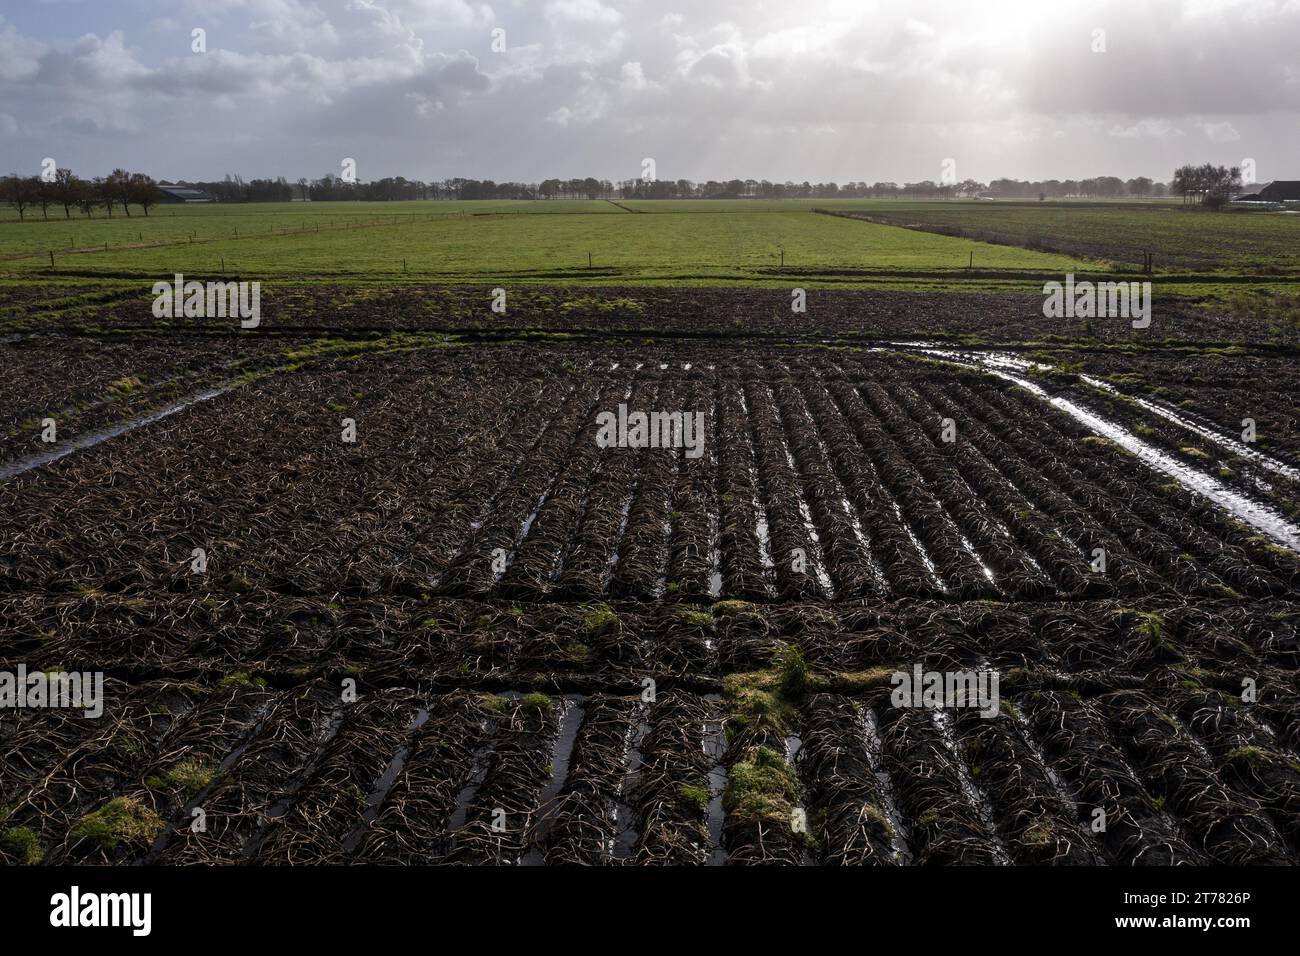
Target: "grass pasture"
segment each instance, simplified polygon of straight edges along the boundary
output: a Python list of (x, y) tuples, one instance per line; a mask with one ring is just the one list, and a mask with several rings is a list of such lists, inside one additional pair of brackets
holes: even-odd
[(942, 291), (1037, 291), (1043, 281), (1065, 275), (1138, 277), (1142, 249), (1152, 249), (1162, 294), (1198, 297), (1221, 295), (1240, 287), (1285, 288), (1300, 278), (1300, 219), (1290, 215), (1209, 214), (1166, 203), (912, 203), (860, 200), (716, 201), (634, 201), (302, 203), (156, 207), (151, 216), (65, 217), (54, 209), (49, 219), (0, 219), (0, 283), (154, 282), (177, 272), (198, 276), (224, 275), (282, 283), (576, 283), (602, 285), (744, 286), (858, 288)]
[(269, 204), (264, 206), (163, 208), (149, 217), (0, 223), (0, 269), (12, 278), (156, 278), (174, 273), (213, 274), (221, 271), (270, 280), (395, 280), (500, 281), (555, 280), (706, 284), (734, 282), (789, 284), (784, 270), (812, 278), (924, 281), (965, 274), (973, 258), (977, 271), (1035, 276), (1090, 269), (1084, 260), (813, 214), (811, 204), (663, 204), (643, 203), (636, 213), (608, 202), (518, 203)]

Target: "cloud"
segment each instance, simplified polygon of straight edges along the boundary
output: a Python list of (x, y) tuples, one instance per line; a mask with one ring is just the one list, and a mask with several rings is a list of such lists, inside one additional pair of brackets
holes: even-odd
[[(40, 7), (21, 30), (0, 19), (1, 166), (53, 154), (93, 174), (100, 165), (131, 165), (163, 175), (313, 175), (337, 170), (338, 156), (358, 156), (364, 176), (535, 178), (544, 175), (636, 176), (641, 156), (657, 156), (660, 176), (873, 179), (933, 178), (943, 157), (955, 156), (965, 176), (1167, 175), (1177, 162), (1232, 161), (1245, 150), (1279, 171), (1300, 154), (1300, 4), (1294, 0), (1154, 0), (1139, 6), (1117, 0), (1083, 0), (1067, 6), (1015, 2), (1012, 16), (960, 0), (921, 0), (904, 6), (849, 0), (803, 0), (798, 4), (756, 4), (749, 0), (699, 0), (669, 7), (637, 0), (495, 0), (182, 0), (168, 7), (166, 29), (135, 5), (126, 5), (115, 29), (61, 41), (67, 7)], [(208, 30), (208, 54), (191, 54), (188, 33), (197, 24)], [(1106, 53), (1092, 53), (1092, 30), (1106, 29)], [(493, 51), (492, 29), (505, 29), (509, 47)], [(154, 140), (142, 131), (184, 129), (184, 135)]]
[(649, 85), (640, 62), (636, 61), (631, 61), (623, 64), (621, 68), (622, 87), (627, 90), (644, 90)]
[(1144, 119), (1129, 126), (1113, 125), (1107, 130), (1107, 135), (1114, 138), (1131, 139), (1139, 139), (1145, 137), (1163, 140), (1175, 136), (1182, 136), (1186, 135), (1184, 131), (1166, 121), (1157, 119)]
[(554, 23), (575, 22), (611, 24), (617, 23), (623, 18), (621, 13), (597, 0), (550, 0), (545, 7), (546, 18)]
[(8, 24), (0, 16), (0, 81), (13, 81), (27, 78), (37, 73), (40, 58), (47, 49), (45, 45), (33, 39), (20, 35), (12, 25)]
[(1234, 142), (1240, 140), (1241, 136), (1231, 122), (1204, 122), (1199, 125), (1206, 138), (1214, 142)]

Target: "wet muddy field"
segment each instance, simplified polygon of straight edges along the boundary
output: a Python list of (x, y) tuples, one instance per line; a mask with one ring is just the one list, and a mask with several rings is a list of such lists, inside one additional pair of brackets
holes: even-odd
[[(1136, 331), (1128, 319), (1045, 317), (1043, 286), (1060, 275), (1020, 278), (1023, 290), (1015, 293), (833, 288), (835, 280), (853, 276), (790, 274), (772, 269), (773, 288), (582, 287), (515, 284), (505, 275), (499, 285), (344, 285), (279, 283), (262, 288), (260, 324), (254, 338), (270, 334), (362, 334), (370, 332), (472, 332), (480, 336), (580, 333), (597, 336), (669, 335), (714, 338), (745, 334), (780, 338), (829, 336), (859, 338), (938, 336), (947, 339), (1080, 342), (1129, 345), (1157, 342), (1250, 343), (1293, 349), (1300, 345), (1300, 328), (1284, 321), (1270, 322), (1179, 292), (1168, 276), (1155, 285), (1150, 326)], [(27, 289), (0, 305), (0, 335), (34, 331), (91, 332), (165, 331), (185, 334), (230, 332), (226, 318), (160, 318), (153, 313), (153, 297), (138, 287), (88, 286), (73, 292), (56, 287), (37, 295)], [(792, 309), (792, 289), (806, 285), (802, 312)], [(507, 293), (493, 310), (495, 288)], [(519, 277), (533, 284), (545, 276)], [(238, 279), (228, 275), (205, 278)]]
[[(258, 353), (224, 338), (189, 338), (156, 353), (88, 338), (32, 336), (0, 344), (15, 373), (0, 390), (0, 669), (104, 671), (104, 718), (60, 710), (0, 709), (0, 860), (92, 863), (915, 864), (1295, 863), (1300, 850), (1300, 501), (1295, 358), (1266, 349), (1205, 355), (956, 346), (912, 338), (872, 343), (643, 341), (391, 342), (355, 355), (288, 357), (285, 342)], [(914, 669), (996, 673), (1001, 696), (988, 711), (897, 706), (894, 675)], [(626, 409), (702, 416), (698, 443), (599, 442), (601, 414)], [(86, 370), (74, 388), (41, 372), (52, 349)], [(39, 440), (40, 418), (77, 421), (56, 443)]]

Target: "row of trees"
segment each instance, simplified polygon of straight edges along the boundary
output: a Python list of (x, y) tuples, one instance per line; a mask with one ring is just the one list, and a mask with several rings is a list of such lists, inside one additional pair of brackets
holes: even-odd
[(1161, 197), (1168, 196), (1168, 188), (1165, 184), (1153, 181), (1146, 177), (1137, 177), (1126, 181), (1112, 175), (1079, 180), (1062, 180), (1024, 181), (1009, 179), (994, 179), (986, 190), (987, 195), (996, 198), (1028, 198), (1051, 199), (1072, 197), (1087, 198)]
[[(299, 180), (299, 196), (317, 201), (415, 199), (621, 199), (848, 198), (951, 199), (989, 195), (1003, 198), (1050, 197), (1167, 196), (1167, 187), (1143, 177), (1126, 181), (1111, 177), (1082, 180), (1031, 182), (1003, 179), (987, 184), (971, 179), (948, 185), (928, 180), (913, 183), (877, 182), (774, 182), (755, 179), (695, 182), (690, 180), (630, 179), (616, 183), (593, 178), (547, 179), (537, 183), (507, 182), (454, 178), (428, 184), (399, 177), (368, 182), (347, 182), (331, 174), (315, 181)], [(213, 184), (196, 183), (220, 198), (225, 198)]]
[(69, 220), (74, 209), (86, 216), (92, 216), (95, 209), (103, 207), (111, 218), (115, 207), (120, 206), (129, 218), (131, 205), (138, 205), (147, 217), (150, 209), (163, 196), (154, 180), (146, 174), (116, 169), (108, 176), (84, 181), (67, 168), (58, 168), (50, 179), (42, 176), (23, 177), (13, 174), (0, 178), (0, 199), (16, 210), (21, 221), (31, 211), (38, 209), (46, 220), (52, 208), (56, 211), (61, 207)]
[[(370, 182), (348, 181), (329, 173), (317, 180), (300, 179), (293, 185), (284, 178), (246, 180), (228, 173), (222, 181), (175, 183), (204, 190), (220, 202), (283, 202), (301, 198), (316, 201), (368, 200), (373, 201), (461, 199), (583, 199), (862, 198), (945, 199), (987, 196), (994, 198), (1096, 198), (1184, 196), (1184, 200), (1219, 207), (1241, 188), (1240, 170), (1207, 164), (1181, 166), (1168, 186), (1145, 177), (1124, 180), (1109, 176), (1080, 180), (1025, 181), (1001, 178), (986, 184), (970, 179), (957, 183), (916, 182), (782, 183), (754, 179), (698, 182), (687, 180), (628, 179), (617, 183), (593, 178), (551, 179), (530, 183), (452, 178), (430, 183), (395, 176)], [(163, 195), (152, 177), (116, 168), (109, 176), (83, 180), (68, 169), (57, 169), (52, 179), (11, 175), (0, 179), (0, 200), (15, 208), (21, 220), (35, 208), (48, 220), (50, 209), (62, 207), (67, 219), (75, 208), (88, 217), (100, 206), (111, 216), (118, 205), (130, 217), (130, 205), (140, 206), (146, 216)]]

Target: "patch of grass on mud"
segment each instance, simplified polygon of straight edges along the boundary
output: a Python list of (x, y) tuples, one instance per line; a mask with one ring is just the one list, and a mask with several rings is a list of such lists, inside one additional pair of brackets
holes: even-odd
[(533, 692), (524, 696), (521, 700), (522, 705), (526, 708), (537, 712), (544, 715), (548, 714), (554, 709), (554, 701), (547, 695), (540, 692)]
[(728, 732), (735, 733), (752, 725), (785, 735), (799, 701), (808, 694), (821, 692), (856, 694), (887, 685), (898, 668), (883, 666), (854, 672), (814, 673), (797, 646), (784, 642), (775, 650), (771, 666), (768, 670), (731, 674), (723, 678), (723, 693), (730, 703), (734, 716)]
[(741, 821), (770, 821), (788, 825), (800, 796), (801, 790), (797, 777), (782, 755), (769, 748), (759, 747), (731, 767), (723, 800), (724, 809), (729, 816)]
[(1256, 746), (1247, 745), (1235, 749), (1228, 754), (1224, 762), (1225, 765), (1231, 765), (1246, 766), (1263, 761), (1268, 755), (1266, 751)]
[(251, 677), (246, 671), (236, 671), (222, 678), (218, 683), (218, 687), (265, 687), (267, 683), (265, 679), (260, 677)]
[(815, 684), (810, 670), (797, 645), (781, 644), (773, 657), (773, 666), (765, 671), (728, 675), (723, 682), (723, 691), (733, 715), (727, 726), (728, 736), (735, 736), (743, 731), (784, 736), (789, 734), (797, 716), (797, 702)]
[(144, 387), (144, 384), (138, 376), (133, 375), (118, 379), (110, 383), (108, 389), (111, 396), (116, 397), (124, 397)]
[(733, 617), (750, 614), (757, 615), (759, 612), (757, 606), (749, 602), (741, 600), (730, 599), (716, 602), (712, 608), (713, 615), (719, 617)]
[(585, 611), (582, 620), (583, 632), (589, 637), (598, 637), (614, 632), (619, 626), (620, 622), (615, 612), (607, 604), (598, 604)]
[(581, 296), (564, 302), (560, 306), (560, 312), (565, 313), (573, 311), (584, 312), (595, 312), (608, 315), (640, 315), (645, 312), (645, 304), (639, 300), (624, 297), (608, 298), (602, 298), (594, 296)]
[(1136, 612), (1139, 619), (1138, 629), (1157, 642), (1161, 639), (1164, 627), (1163, 617), (1157, 612), (1151, 611), (1149, 612)]
[(164, 773), (161, 779), (165, 785), (182, 788), (187, 795), (194, 795), (209, 785), (215, 777), (216, 768), (196, 758), (190, 758), (179, 762)]
[(724, 680), (724, 694), (730, 706), (732, 716), (727, 725), (728, 737), (746, 730), (766, 731), (783, 737), (788, 734), (796, 715), (795, 708), (772, 689), (766, 689), (762, 684), (775, 687), (775, 679), (768, 675), (761, 675), (766, 680), (756, 681), (754, 674), (728, 675)]
[(711, 797), (710, 789), (706, 786), (683, 784), (679, 788), (679, 793), (685, 802), (701, 814), (706, 813)]
[(683, 621), (687, 624), (693, 626), (707, 629), (713, 626), (713, 618), (711, 614), (705, 611), (693, 610), (684, 610), (681, 616)]
[(165, 826), (164, 822), (158, 814), (133, 797), (118, 797), (111, 800), (101, 808), (82, 817), (73, 827), (70, 835), (75, 842), (84, 842), (101, 849), (110, 850), (125, 842), (147, 847), (155, 840)]
[(811, 672), (799, 648), (792, 644), (784, 644), (778, 651), (775, 661), (778, 678), (778, 687), (780, 695), (787, 700), (798, 698), (807, 692), (810, 686)]
[(16, 855), (23, 865), (34, 866), (40, 864), (44, 858), (44, 851), (39, 842), (39, 835), (29, 827), (16, 826), (0, 830), (0, 845)]

